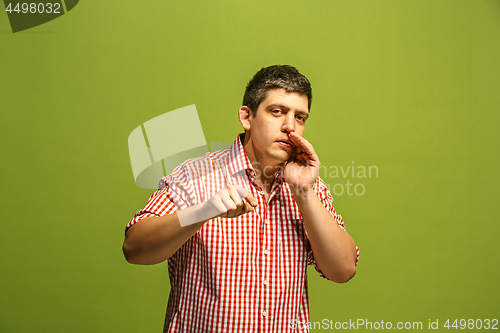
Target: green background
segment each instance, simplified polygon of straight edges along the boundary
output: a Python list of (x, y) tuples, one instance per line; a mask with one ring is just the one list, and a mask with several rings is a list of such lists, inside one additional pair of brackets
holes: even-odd
[(324, 177), (327, 184), (363, 183), (365, 195), (336, 195), (334, 204), (362, 252), (356, 277), (343, 286), (323, 280), (311, 268), (309, 278), (311, 320), (347, 321), (362, 318), (374, 322), (422, 321), (426, 328), (429, 319), (442, 325), (446, 319), (500, 319), (499, 223), (500, 27), (500, 1), (421, 0), (417, 1), (172, 1), (162, 0), (134, 1), (81, 1), (70, 13), (36, 28), (12, 34), (6, 13), (0, 15), (0, 94), (1, 126), (0, 332), (161, 332), (169, 288), (166, 264), (147, 267), (127, 264), (121, 251), (125, 225), (152, 193), (134, 184), (126, 140), (133, 129), (159, 114), (196, 103), (207, 141), (233, 141), (241, 129), (237, 116), (246, 82), (261, 67), (274, 64), (293, 64), (313, 83), (314, 101), (305, 136), (313, 144), (324, 166), (378, 166), (378, 178)]

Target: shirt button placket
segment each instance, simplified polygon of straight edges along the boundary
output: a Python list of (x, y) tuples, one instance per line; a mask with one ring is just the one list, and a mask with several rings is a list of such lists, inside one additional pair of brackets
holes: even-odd
[[(267, 216), (264, 217), (263, 240), (262, 247), (263, 245), (263, 256), (264, 268), (262, 273), (265, 277), (269, 273), (267, 270), (270, 251), (268, 242), (267, 242), (269, 230), (268, 226), (269, 226), (270, 222)], [(269, 317), (269, 312), (266, 308), (270, 305), (265, 301), (266, 297), (263, 297), (262, 309), (261, 316), (266, 322), (262, 327), (263, 331), (262, 332), (266, 331), (267, 325), (267, 321)], [(262, 292), (264, 295), (272, 291), (268, 289), (270, 284), (268, 279), (264, 278), (261, 283), (262, 283)], [(262, 190), (258, 193), (265, 197), (265, 194)], [(266, 213), (265, 215), (269, 215), (268, 207), (266, 207)]]
[[(265, 320), (268, 316), (268, 312), (267, 310), (263, 310), (261, 314), (264, 319), (265, 317)], [(267, 258), (270, 252), (267, 248), (263, 250), (264, 257)], [(262, 282), (262, 283), (264, 287), (268, 286), (269, 282), (267, 279), (264, 279)], [(267, 221), (267, 220), (268, 219), (264, 220)], [(263, 292), (266, 293), (266, 291)], [(267, 304), (266, 305), (267, 307)]]

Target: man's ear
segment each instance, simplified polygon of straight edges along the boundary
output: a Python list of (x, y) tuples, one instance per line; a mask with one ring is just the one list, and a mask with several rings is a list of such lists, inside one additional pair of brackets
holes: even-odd
[(241, 124), (243, 128), (247, 131), (251, 129), (251, 121), (252, 123), (253, 115), (251, 109), (246, 106), (242, 106), (238, 111), (239, 119)]

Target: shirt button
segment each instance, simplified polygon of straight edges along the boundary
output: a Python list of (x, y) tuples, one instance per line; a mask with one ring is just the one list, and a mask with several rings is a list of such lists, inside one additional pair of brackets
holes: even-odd
[(260, 195), (264, 195), (264, 191), (260, 191), (260, 193), (259, 191)]
[(267, 286), (268, 285), (268, 281), (266, 280), (264, 280), (263, 283), (264, 286)]
[(268, 313), (267, 312), (265, 309), (262, 313), (262, 316), (265, 317), (266, 317)]
[(266, 226), (267, 225), (270, 223), (268, 219), (266, 219), (265, 222)]
[(268, 255), (269, 254), (269, 250), (267, 249), (264, 250), (264, 255)]

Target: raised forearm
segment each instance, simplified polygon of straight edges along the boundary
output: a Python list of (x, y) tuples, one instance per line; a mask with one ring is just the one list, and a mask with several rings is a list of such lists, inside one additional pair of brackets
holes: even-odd
[(354, 242), (350, 235), (344, 230), (339, 227), (337, 223), (323, 205), (311, 187), (310, 191), (298, 193), (294, 194), (294, 198), (298, 205), (302, 215), (317, 265), (328, 279), (341, 283), (346, 282), (354, 276), (356, 272), (356, 247)]
[(150, 265), (159, 263), (165, 261), (172, 255), (191, 237), (201, 228), (205, 221), (183, 227), (181, 227), (176, 213), (171, 214), (159, 217), (150, 217), (140, 220), (128, 229), (123, 245), (123, 252), (127, 261), (134, 264)]
[(123, 247), (123, 251), (127, 261), (131, 263), (148, 265), (162, 262), (170, 257), (210, 219), (217, 217), (233, 218), (251, 211), (257, 206), (257, 202), (250, 192), (238, 185), (224, 187), (207, 201), (161, 217), (149, 217), (139, 221), (130, 227), (126, 235)]

